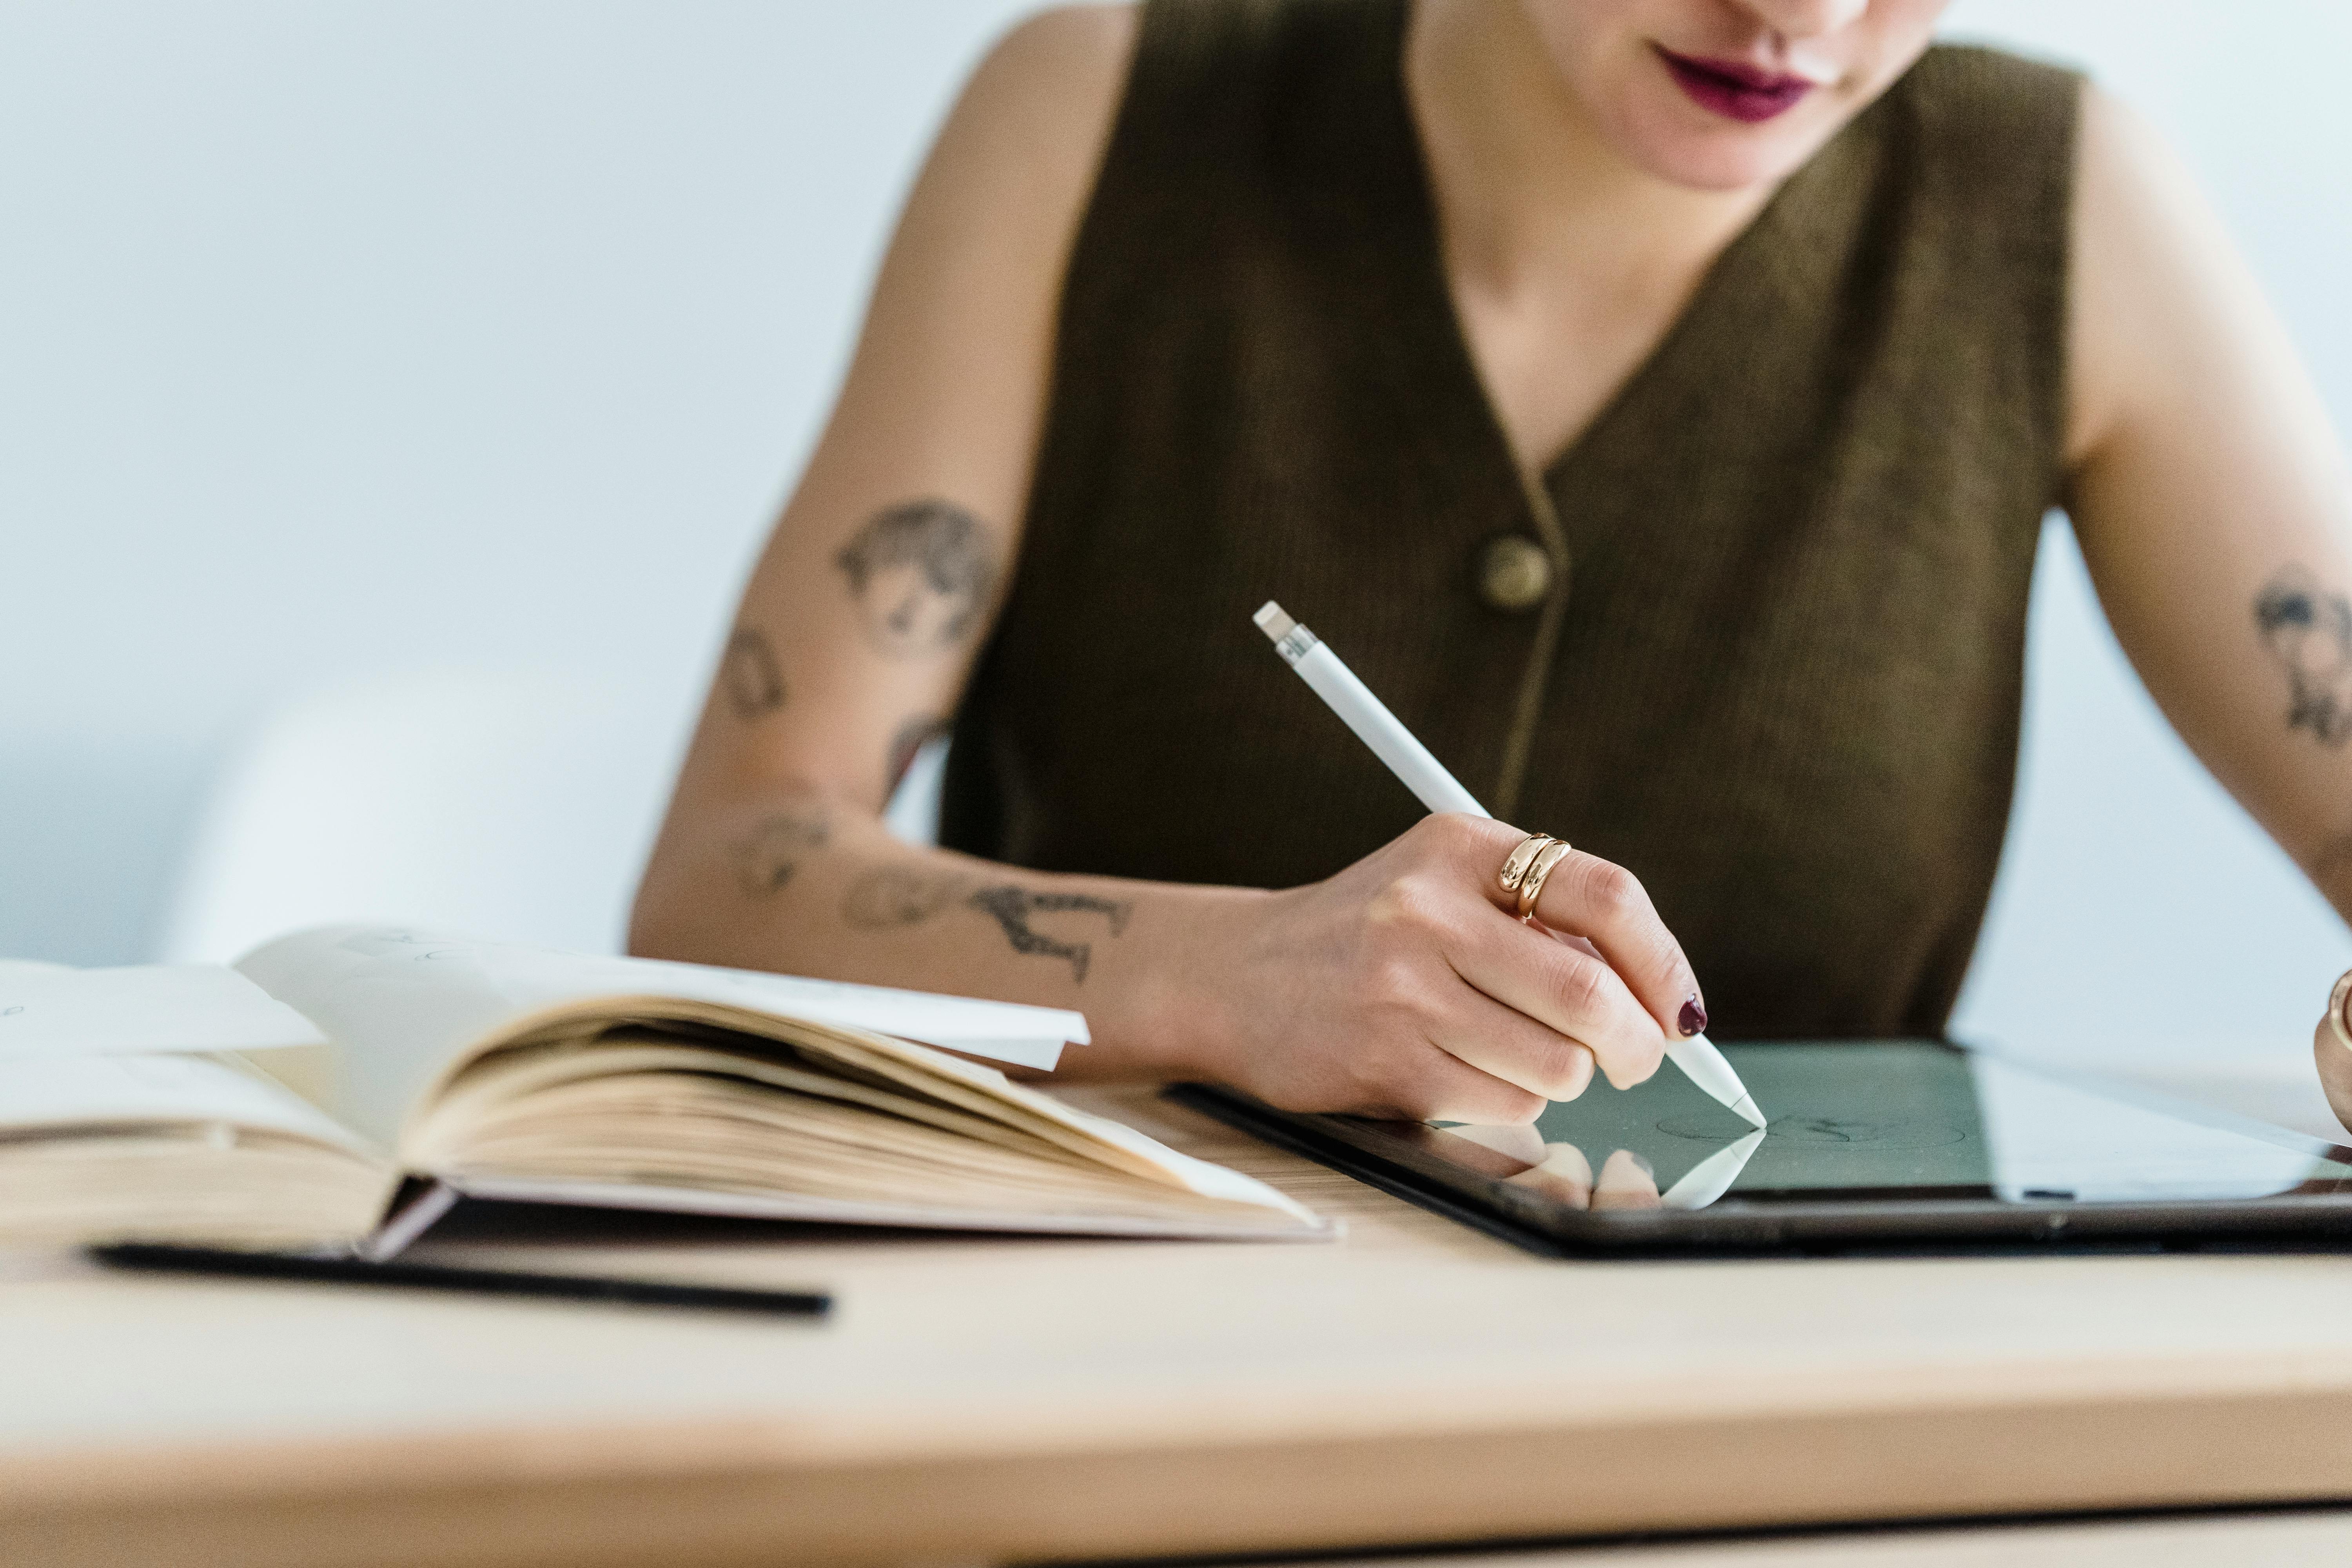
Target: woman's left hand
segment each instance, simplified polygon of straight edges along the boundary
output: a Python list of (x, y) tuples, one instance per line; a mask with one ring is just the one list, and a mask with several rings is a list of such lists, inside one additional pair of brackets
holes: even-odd
[(2314, 1030), (2314, 1054), (2320, 1081), (2340, 1122), (2352, 1131), (2352, 1017), (2347, 1017), (2347, 1007), (2352, 1007), (2352, 971), (2336, 983), (2326, 1012)]

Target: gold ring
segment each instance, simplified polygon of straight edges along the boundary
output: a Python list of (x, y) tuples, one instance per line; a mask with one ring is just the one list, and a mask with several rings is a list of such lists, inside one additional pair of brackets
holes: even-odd
[(1555, 841), (1549, 835), (1533, 833), (1526, 836), (1507, 857), (1500, 874), (1500, 886), (1506, 892), (1516, 892), (1528, 868), (1543, 847)]
[(2336, 1039), (2348, 1049), (2352, 1049), (2352, 1021), (2347, 1021), (2346, 1011), (2347, 997), (2352, 997), (2352, 971), (2347, 971), (2335, 984), (2330, 995), (2327, 1012), (2327, 1020)]
[(1571, 852), (1570, 846), (1564, 840), (1553, 839), (1540, 849), (1522, 878), (1517, 892), (1517, 917), (1524, 921), (1531, 920), (1544, 884), (1557, 865)]

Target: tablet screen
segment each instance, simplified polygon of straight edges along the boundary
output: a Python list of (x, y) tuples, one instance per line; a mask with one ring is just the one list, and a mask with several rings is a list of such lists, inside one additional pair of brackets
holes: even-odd
[[(1985, 1054), (1924, 1041), (1728, 1045), (1723, 1049), (1770, 1121), (1763, 1135), (1701, 1093), (1669, 1064), (1646, 1083), (1621, 1092), (1598, 1080), (1578, 1100), (1554, 1103), (1533, 1127), (1412, 1129), (1414, 1146), (1476, 1174), (1581, 1207), (1601, 1173), (1602, 1206), (1708, 1207), (1821, 1202), (1989, 1199), (2039, 1204), (2262, 1198), (2278, 1194), (2352, 1193), (2352, 1152), (2224, 1114), (2161, 1109), (2115, 1090)], [(1622, 1150), (1639, 1161), (1609, 1163)]]

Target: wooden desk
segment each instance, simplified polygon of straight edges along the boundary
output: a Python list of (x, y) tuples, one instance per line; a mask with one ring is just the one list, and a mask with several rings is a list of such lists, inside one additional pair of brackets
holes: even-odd
[(1870, 1530), (1663, 1543), (1549, 1547), (1414, 1558), (1392, 1556), (1350, 1563), (1319, 1559), (1315, 1568), (2340, 1568), (2352, 1559), (2352, 1512), (2297, 1510), (2134, 1518), (2057, 1523), (1999, 1523), (1933, 1529)]
[(1130, 1092), (1105, 1105), (1177, 1144), (1252, 1169), (1353, 1224), (1342, 1246), (857, 1240), (673, 1251), (666, 1271), (830, 1283), (842, 1305), (826, 1327), (625, 1310), (103, 1277), (53, 1259), (20, 1263), (0, 1292), (0, 1560), (112, 1564), (748, 1564), (1255, 1552), (1703, 1527), (2352, 1497), (2352, 1256), (1601, 1264), (1538, 1260)]

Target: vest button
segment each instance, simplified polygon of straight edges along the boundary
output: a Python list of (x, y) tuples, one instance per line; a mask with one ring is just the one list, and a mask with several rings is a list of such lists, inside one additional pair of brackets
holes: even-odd
[(1539, 543), (1520, 534), (1502, 534), (1487, 541), (1481, 549), (1476, 563), (1477, 586), (1480, 596), (1492, 607), (1509, 612), (1522, 612), (1541, 604), (1549, 592), (1555, 576), (1552, 562)]

